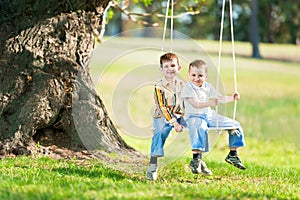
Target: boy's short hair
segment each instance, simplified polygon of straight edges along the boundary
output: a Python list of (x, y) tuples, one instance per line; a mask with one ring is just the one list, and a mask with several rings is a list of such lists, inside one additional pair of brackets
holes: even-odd
[(172, 53), (166, 53), (160, 57), (160, 67), (162, 67), (162, 64), (165, 62), (171, 61), (176, 59), (177, 61), (178, 67), (179, 65), (179, 60), (176, 54)]
[(197, 69), (201, 68), (205, 68), (206, 73), (207, 71), (207, 67), (206, 62), (200, 59), (198, 60), (196, 60), (192, 62), (189, 64), (189, 68), (188, 71), (190, 71), (191, 67), (196, 67)]

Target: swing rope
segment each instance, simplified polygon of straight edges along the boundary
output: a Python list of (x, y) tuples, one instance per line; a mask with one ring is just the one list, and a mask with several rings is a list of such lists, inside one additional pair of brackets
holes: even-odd
[[(170, 19), (170, 52), (174, 52), (173, 51), (173, 20), (174, 0), (171, 0), (171, 16), (169, 16), (170, 0), (167, 1), (167, 2), (164, 26), (162, 44), (161, 53), (165, 52), (164, 51), (165, 42), (168, 19), (169, 17)], [(221, 25), (220, 27), (219, 48), (218, 57), (217, 76), (216, 85), (217, 91), (219, 91), (221, 66), (221, 60), (222, 48), (223, 34), (224, 24), (225, 6), (226, 0), (223, 0), (222, 3)], [(234, 39), (233, 21), (232, 8), (232, 0), (227, 0), (229, 1), (230, 17), (230, 23), (232, 51), (233, 68), (234, 87), (234, 91), (237, 92), (237, 85), (236, 64), (235, 56)], [(233, 125), (235, 120), (237, 107), (237, 102), (235, 99), (234, 104), (233, 117)], [(219, 125), (218, 118), (217, 116), (216, 129), (219, 129)], [(216, 115), (218, 115), (218, 106), (216, 106)]]
[[(237, 83), (236, 66), (235, 53), (234, 36), (233, 23), (232, 6), (232, 0), (229, 0), (230, 12), (230, 16), (231, 32), (231, 36), (232, 52), (233, 65), (234, 71), (233, 69), (234, 73), (234, 92), (237, 92)], [(237, 100), (235, 100), (234, 103), (233, 117), (232, 117), (234, 122), (236, 115), (237, 104)]]
[[(168, 22), (169, 14), (170, 0), (167, 1), (167, 2), (165, 18), (164, 25), (163, 34), (162, 43), (161, 52), (161, 56), (164, 52), (165, 41), (167, 26)], [(170, 32), (170, 50), (169, 52), (173, 53), (173, 16), (174, 4), (173, 0), (171, 2), (171, 15), (170, 19), (171, 23)], [(161, 76), (160, 70), (158, 70), (158, 80), (160, 80)]]
[[(224, 21), (225, 5), (225, 0), (223, 0), (222, 6), (221, 19), (220, 30), (219, 43), (218, 60), (217, 73), (216, 88), (218, 92), (219, 90), (219, 85), (220, 73), (221, 57), (222, 45), (223, 29)], [(219, 126), (219, 121), (218, 117), (219, 109), (218, 104), (215, 109), (216, 111), (216, 127), (218, 130)]]
[[(169, 16), (169, 12), (168, 12), (170, 5), (170, 0), (167, 1), (167, 2), (165, 18), (163, 34), (163, 38), (162, 43), (161, 53), (165, 52), (164, 51), (165, 40), (167, 27), (168, 20)], [(174, 1), (172, 0), (171, 3), (171, 9), (170, 24), (171, 28), (170, 26), (170, 52), (173, 52), (173, 15), (174, 5)]]
[[(222, 48), (223, 34), (224, 24), (225, 4), (226, 0), (223, 0), (222, 5), (221, 24), (220, 29), (219, 46), (218, 59), (217, 74), (217, 78), (216, 83), (217, 91), (219, 91), (220, 70), (221, 66), (221, 54)], [(236, 64), (235, 57), (234, 38), (233, 22), (232, 7), (232, 0), (229, 0), (230, 18), (230, 23), (231, 29), (230, 27), (231, 32), (231, 36), (232, 52), (233, 67), (234, 85), (234, 91), (237, 92), (237, 85)], [(235, 99), (234, 103), (233, 116), (233, 125), (236, 115), (237, 105), (237, 101)], [(219, 128), (219, 121), (217, 116), (216, 126), (218, 130)], [(218, 115), (218, 106), (216, 106), (216, 115)]]

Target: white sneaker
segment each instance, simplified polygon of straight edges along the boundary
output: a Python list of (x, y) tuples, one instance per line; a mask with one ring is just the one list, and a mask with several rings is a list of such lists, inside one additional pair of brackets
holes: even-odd
[(156, 164), (149, 164), (148, 169), (146, 176), (146, 179), (153, 181), (155, 181), (157, 179), (158, 165)]
[(208, 168), (206, 165), (206, 164), (203, 160), (201, 163), (200, 161), (201, 167), (201, 173), (205, 175), (210, 175), (208, 176), (212, 175), (212, 171), (209, 169)]
[(204, 161), (200, 159), (192, 159), (189, 166), (190, 166), (190, 167), (192, 171), (192, 173), (197, 174), (202, 173), (200, 174), (208, 175), (212, 175), (212, 171), (208, 169)]

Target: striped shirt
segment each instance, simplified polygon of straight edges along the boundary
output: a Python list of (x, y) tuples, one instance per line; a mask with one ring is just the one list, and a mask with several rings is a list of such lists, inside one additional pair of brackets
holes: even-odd
[(159, 118), (163, 116), (169, 123), (172, 123), (176, 121), (179, 116), (183, 116), (184, 113), (181, 104), (182, 104), (181, 95), (181, 91), (184, 84), (185, 83), (176, 77), (175, 80), (175, 86), (172, 86), (163, 76), (163, 79), (158, 82), (155, 86), (154, 96), (156, 107), (153, 118)]

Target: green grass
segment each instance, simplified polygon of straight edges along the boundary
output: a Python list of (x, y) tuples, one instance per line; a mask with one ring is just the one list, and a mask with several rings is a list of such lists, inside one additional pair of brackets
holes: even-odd
[[(46, 158), (21, 157), (0, 160), (0, 199), (176, 199), (300, 199), (299, 185), (300, 169), (299, 130), (300, 108), (300, 95), (299, 91), (300, 69), (298, 58), (299, 47), (288, 45), (271, 45), (261, 44), (262, 51), (267, 60), (260, 60), (248, 58), (251, 52), (249, 44), (237, 42), (236, 46), (237, 52), (237, 73), (238, 88), (242, 98), (238, 103), (237, 118), (244, 127), (247, 146), (238, 151), (247, 168), (244, 172), (223, 162), (228, 151), (227, 144), (227, 133), (219, 135), (211, 133), (215, 137), (211, 152), (203, 157), (215, 175), (208, 177), (192, 174), (188, 167), (191, 155), (189, 148), (188, 135), (186, 131), (180, 134), (173, 132), (166, 144), (166, 157), (158, 161), (161, 165), (158, 181), (153, 182), (145, 180), (146, 165), (138, 171), (133, 171), (128, 168), (128, 172), (120, 171), (115, 167), (103, 164), (96, 160), (89, 161), (87, 165), (77, 165), (74, 160), (65, 161)], [(98, 81), (96, 87), (120, 133), (127, 143), (148, 156), (151, 140), (151, 114), (153, 107), (151, 79), (155, 82), (158, 76), (155, 68), (148, 71), (141, 67), (143, 63), (158, 63), (157, 52), (138, 50), (134, 53), (120, 56), (108, 65), (102, 66), (101, 61), (93, 61), (91, 67), (92, 76)], [(225, 52), (222, 58), (221, 74), (225, 92), (229, 94), (233, 91), (232, 62), (229, 51), (230, 43), (224, 43)], [(209, 41), (197, 41), (206, 49), (210, 59), (216, 64), (218, 43)], [(144, 44), (130, 40), (121, 38), (113, 41), (122, 40), (122, 45), (129, 49), (134, 49), (142, 45), (146, 46), (159, 41), (152, 39), (148, 40), (144, 39)], [(202, 54), (189, 50), (189, 46), (185, 46), (181, 50), (193, 57), (197, 57)], [(183, 60), (181, 75), (186, 78), (186, 61)], [(231, 103), (226, 108), (226, 114), (231, 116), (233, 107)], [(126, 169), (126, 163), (117, 163)], [(287, 58), (293, 62), (286, 62)], [(118, 105), (118, 100), (123, 102)]]
[(299, 169), (292, 167), (285, 167), (264, 165), (258, 162), (245, 162), (248, 166), (247, 171), (240, 171), (222, 162), (216, 161), (209, 159), (209, 164), (214, 173), (213, 177), (206, 177), (191, 174), (187, 166), (189, 160), (185, 158), (176, 161), (160, 170), (160, 179), (156, 182), (150, 182), (145, 180), (142, 174), (128, 174), (107, 168), (99, 164), (92, 163), (88, 166), (79, 166), (71, 162), (54, 160), (47, 158), (41, 158), (35, 159), (23, 157), (12, 159), (6, 159), (1, 161), (1, 167), (0, 198), (3, 199), (111, 199), (252, 199), (299, 199), (298, 186)]

